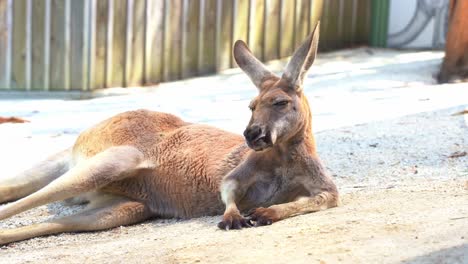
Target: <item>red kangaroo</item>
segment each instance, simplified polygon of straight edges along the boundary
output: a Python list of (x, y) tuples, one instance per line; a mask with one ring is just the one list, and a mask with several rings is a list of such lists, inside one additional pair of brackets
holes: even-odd
[[(0, 203), (11, 202), (0, 207), (0, 220), (41, 205), (62, 200), (78, 203), (88, 202), (83, 210), (74, 214), (27, 226), (0, 231), (0, 245), (44, 235), (68, 232), (101, 230), (141, 222), (150, 218), (189, 218), (207, 215), (224, 215), (218, 227), (224, 229), (239, 229), (243, 227), (267, 225), (294, 215), (317, 211), (336, 206), (340, 203), (337, 189), (318, 157), (311, 125), (311, 113), (307, 99), (302, 90), (302, 82), (316, 55), (319, 33), (318, 25), (312, 34), (295, 52), (281, 77), (277, 77), (253, 56), (244, 42), (238, 40), (234, 46), (234, 57), (240, 67), (251, 79), (260, 92), (251, 102), (252, 117), (244, 133), (244, 137), (209, 126), (188, 123), (171, 114), (141, 110), (122, 113), (100, 123), (80, 134), (73, 147), (55, 155), (12, 178), (0, 180)], [(249, 212), (245, 217), (241, 212)]]

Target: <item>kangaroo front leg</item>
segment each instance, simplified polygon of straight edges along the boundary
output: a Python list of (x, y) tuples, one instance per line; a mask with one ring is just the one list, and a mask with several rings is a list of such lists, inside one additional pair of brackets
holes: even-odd
[(241, 215), (239, 210), (236, 204), (236, 200), (237, 200), (245, 194), (246, 188), (240, 185), (238, 181), (234, 179), (228, 179), (223, 182), (221, 188), (221, 193), (222, 199), (226, 207), (225, 211), (223, 215), (223, 220), (218, 224), (218, 228), (226, 230), (233, 229), (240, 229), (243, 227), (250, 227), (249, 222)]
[(226, 207), (225, 211), (223, 215), (223, 220), (218, 225), (219, 228), (224, 230), (235, 229), (240, 229), (243, 227), (250, 227), (250, 222), (241, 215), (236, 203), (240, 201), (245, 195), (248, 189), (255, 180), (252, 168), (254, 168), (255, 160), (249, 158), (228, 174), (223, 180), (221, 184), (221, 198)]
[(134, 224), (145, 220), (151, 217), (151, 213), (147, 206), (139, 202), (130, 201), (125, 198), (117, 197), (113, 199), (109, 200), (104, 204), (97, 208), (90, 208), (76, 214), (53, 220), (46, 222), (23, 227), (6, 230), (0, 230), (0, 245), (2, 245), (35, 237), (66, 232), (93, 231), (102, 230), (124, 225)]
[(130, 176), (136, 172), (144, 163), (144, 157), (142, 153), (134, 147), (126, 146), (119, 146), (117, 147), (112, 147), (92, 157), (88, 160), (82, 162), (40, 190), (15, 202), (6, 205), (0, 208), (0, 220), (4, 219), (16, 214), (30, 209), (45, 204), (66, 199), (80, 194), (98, 189), (110, 183)]
[(295, 201), (287, 203), (275, 205), (265, 208), (261, 207), (254, 209), (247, 215), (248, 219), (255, 222), (255, 226), (269, 225), (277, 221), (294, 216), (312, 212), (314, 212), (338, 206), (339, 202), (338, 194), (334, 192), (323, 192), (311, 197), (301, 197)]

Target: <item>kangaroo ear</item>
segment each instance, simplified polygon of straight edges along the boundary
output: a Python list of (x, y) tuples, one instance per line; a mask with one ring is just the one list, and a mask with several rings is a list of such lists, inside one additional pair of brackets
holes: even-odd
[(246, 44), (241, 40), (237, 40), (234, 45), (233, 54), (236, 62), (239, 66), (250, 78), (257, 88), (261, 89), (261, 84), (266, 80), (276, 75), (269, 70), (257, 59), (255, 57), (251, 52)]
[(319, 36), (319, 29), (320, 23), (319, 20), (313, 32), (308, 37), (294, 53), (292, 57), (286, 67), (285, 71), (281, 77), (288, 82), (291, 86), (297, 89), (301, 89), (304, 78), (308, 70), (313, 63), (316, 56), (318, 46)]

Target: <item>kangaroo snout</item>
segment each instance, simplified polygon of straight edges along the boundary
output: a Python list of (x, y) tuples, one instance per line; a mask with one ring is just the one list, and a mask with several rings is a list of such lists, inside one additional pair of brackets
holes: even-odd
[(262, 136), (263, 132), (263, 129), (258, 125), (253, 125), (246, 128), (243, 134), (246, 140), (250, 142), (254, 141)]
[(269, 134), (266, 130), (266, 129), (259, 125), (252, 125), (248, 127), (247, 127), (243, 134), (246, 140), (248, 146), (252, 149), (256, 151), (260, 151), (266, 148), (271, 146), (272, 144)]

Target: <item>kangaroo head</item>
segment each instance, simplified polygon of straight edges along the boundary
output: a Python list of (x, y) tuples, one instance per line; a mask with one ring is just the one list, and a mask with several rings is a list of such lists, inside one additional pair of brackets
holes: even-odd
[(306, 133), (311, 133), (311, 114), (308, 102), (303, 92), (303, 81), (306, 73), (312, 64), (315, 58), (317, 50), (319, 35), (319, 25), (318, 23), (313, 32), (306, 40), (294, 53), (283, 74), (280, 78), (270, 71), (258, 60), (253, 55), (243, 41), (238, 40), (234, 46), (234, 58), (241, 69), (247, 74), (258, 89), (260, 93), (251, 102), (249, 107), (252, 111), (250, 122), (244, 132), (245, 139), (249, 147), (256, 151), (261, 151), (279, 144), (290, 142), (292, 140), (302, 140)]

